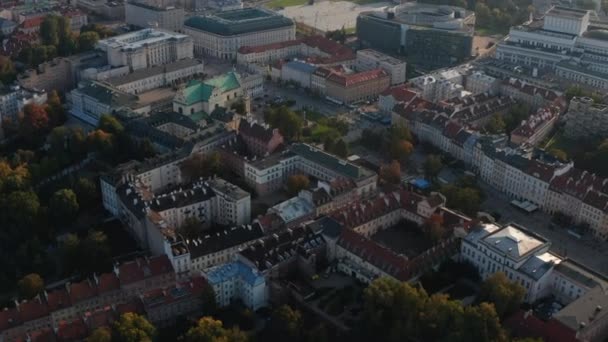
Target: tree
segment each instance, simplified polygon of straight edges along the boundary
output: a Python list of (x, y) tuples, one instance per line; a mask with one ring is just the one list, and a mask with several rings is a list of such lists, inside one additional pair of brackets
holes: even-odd
[(442, 161), (440, 156), (431, 154), (432, 155), (428, 155), (424, 162), (423, 166), (425, 173), (427, 177), (432, 179), (436, 178), (439, 173), (443, 167)]
[(103, 131), (107, 133), (115, 134), (122, 133), (124, 130), (124, 126), (119, 122), (117, 118), (111, 115), (105, 114), (100, 117), (98, 124), (98, 128)]
[(114, 35), (114, 32), (109, 28), (101, 24), (96, 23), (92, 23), (87, 25), (82, 26), (80, 32), (83, 33), (92, 31), (97, 33), (100, 38), (100, 39), (104, 39)]
[(292, 175), (288, 177), (287, 182), (287, 188), (288, 192), (290, 195), (294, 195), (298, 194), (301, 190), (308, 188), (310, 182), (307, 176), (303, 174), (295, 174), (297, 175)]
[[(426, 237), (435, 244), (441, 241), (445, 236), (446, 231), (442, 225), (443, 221), (440, 215), (433, 215), (426, 223), (424, 230)], [(440, 219), (437, 219), (437, 216), (439, 216)]]
[(57, 16), (51, 15), (47, 15), (41, 23), (40, 26), (40, 36), (41, 40), (44, 45), (50, 45), (57, 46), (59, 43), (59, 27), (58, 25)]
[(57, 19), (58, 30), (59, 42), (57, 46), (57, 51), (60, 56), (67, 56), (72, 54), (76, 52), (77, 48), (77, 43), (72, 32), (70, 23), (69, 18), (60, 15)]
[(119, 320), (115, 321), (112, 327), (112, 341), (119, 342), (149, 342), (153, 341), (156, 335), (156, 328), (142, 316), (135, 313), (126, 313), (121, 315)]
[(189, 181), (193, 181), (202, 178), (210, 177), (220, 173), (222, 168), (222, 163), (220, 154), (217, 152), (213, 152), (206, 155), (200, 154), (195, 154), (183, 161), (180, 165), (180, 170), (182, 174), (182, 178)]
[(348, 157), (349, 152), (348, 151), (348, 146), (344, 140), (340, 139), (335, 143), (331, 152), (335, 154), (340, 157), (344, 158)]
[(246, 109), (245, 102), (242, 100), (240, 100), (232, 104), (231, 109), (235, 110), (238, 114), (244, 115), (246, 113)]
[(486, 124), (484, 128), (491, 134), (497, 134), (504, 133), (506, 125), (501, 116), (497, 114), (494, 114), (489, 120)]
[(552, 148), (548, 150), (548, 153), (555, 157), (557, 159), (562, 162), (567, 162), (568, 160), (568, 156), (566, 152), (560, 149), (556, 148)]
[(404, 140), (399, 140), (391, 142), (391, 157), (397, 160), (402, 161), (409, 157), (409, 155), (414, 151), (414, 147), (410, 141)]
[(82, 242), (80, 246), (80, 254), (85, 262), (83, 264), (82, 271), (87, 274), (98, 272), (110, 266), (111, 248), (106, 234), (101, 231), (89, 230), (86, 238)]
[(273, 311), (270, 323), (270, 329), (275, 337), (280, 341), (298, 340), (302, 333), (302, 317), (300, 312), (287, 305), (283, 305)]
[(29, 300), (34, 297), (40, 293), (44, 290), (44, 281), (41, 276), (35, 273), (31, 273), (23, 277), (18, 283), (18, 287), (19, 293), (21, 297)]
[(113, 134), (104, 131), (100, 129), (98, 129), (91, 132), (87, 137), (87, 144), (89, 147), (89, 149), (100, 154), (105, 158), (109, 159), (113, 159), (115, 157), (114, 153), (114, 138)]
[(503, 317), (503, 318), (517, 310), (523, 301), (525, 294), (525, 289), (517, 283), (511, 282), (503, 272), (497, 272), (490, 276), (482, 283), (478, 297), (478, 302), (489, 302), (494, 304), (498, 316)]
[(70, 233), (66, 235), (62, 242), (60, 243), (59, 248), (60, 253), (63, 267), (64, 267), (63, 272), (65, 274), (72, 274), (80, 270), (85, 260), (82, 259), (81, 250), (81, 243), (79, 237), (75, 234)]
[(40, 209), (40, 204), (37, 196), (34, 192), (28, 191), (15, 191), (4, 197), (4, 199), (0, 199), (0, 212), (7, 216), (8, 221), (25, 227), (32, 224), (35, 220)]
[(482, 195), (479, 189), (467, 186), (448, 184), (442, 187), (440, 191), (446, 198), (448, 207), (459, 210), (468, 215), (475, 216), (479, 210), (482, 200)]
[(202, 317), (197, 323), (197, 325), (189, 329), (186, 335), (186, 342), (244, 342), (248, 341), (248, 336), (237, 328), (229, 329), (224, 328), (221, 321), (208, 317)]
[(11, 83), (15, 80), (16, 76), (16, 73), (14, 65), (12, 61), (8, 57), (0, 55), (0, 82), (1, 82), (6, 85)]
[(111, 332), (108, 328), (102, 327), (98, 328), (96, 328), (93, 332), (86, 340), (86, 342), (110, 342), (112, 341)]
[(303, 120), (295, 112), (284, 106), (276, 108), (271, 108), (265, 112), (265, 121), (274, 128), (278, 128), (282, 135), (288, 140), (294, 140), (299, 138), (301, 134), (303, 124)]
[(76, 195), (78, 203), (81, 207), (88, 207), (94, 204), (99, 196), (96, 184), (90, 180), (86, 178), (81, 177), (75, 182), (74, 187), (74, 192)]
[(79, 210), (79, 206), (76, 195), (73, 190), (69, 189), (60, 189), (53, 194), (49, 201), (49, 208), (51, 213), (57, 222), (64, 224), (71, 222), (76, 216)]
[(34, 103), (24, 105), (21, 121), (20, 128), (20, 132), (23, 137), (28, 140), (34, 140), (37, 138), (45, 131), (49, 128), (49, 118), (47, 113), (44, 107)]
[(56, 90), (54, 90), (49, 93), (47, 101), (47, 105), (46, 110), (50, 120), (52, 126), (56, 126), (62, 124), (66, 119), (65, 110), (61, 102), (61, 100)]
[(401, 180), (401, 166), (399, 162), (394, 159), (390, 164), (386, 165), (382, 165), (380, 168), (380, 172), (379, 174), (381, 179), (387, 183), (396, 185), (400, 184)]
[(78, 42), (79, 50), (82, 52), (92, 50), (94, 49), (96, 45), (100, 38), (98, 33), (94, 31), (89, 31), (87, 32), (81, 33), (79, 37), (78, 38)]
[(212, 286), (206, 283), (201, 294), (201, 304), (203, 315), (213, 316), (217, 313), (218, 307), (216, 300), (216, 296), (215, 292), (212, 287)]
[(178, 231), (183, 237), (187, 239), (199, 238), (203, 229), (201, 222), (197, 218), (193, 217), (187, 217), (184, 222), (178, 229)]

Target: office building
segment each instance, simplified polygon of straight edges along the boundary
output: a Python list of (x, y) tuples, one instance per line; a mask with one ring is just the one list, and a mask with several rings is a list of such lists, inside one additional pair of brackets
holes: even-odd
[(142, 28), (157, 28), (177, 32), (181, 32), (184, 20), (184, 9), (179, 7), (171, 6), (157, 6), (146, 3), (145, 0), (133, 0), (125, 2), (125, 20), (127, 24)]
[(406, 62), (372, 49), (363, 49), (356, 52), (356, 67), (358, 71), (365, 71), (380, 68), (386, 71), (391, 76), (391, 85), (395, 85), (403, 83), (406, 81)]
[(258, 8), (245, 8), (243, 9), (227, 11), (205, 16), (194, 16), (187, 19), (184, 24), (184, 30), (187, 35), (191, 36), (194, 42), (194, 51), (197, 56), (206, 55), (227, 60), (233, 60), (237, 58), (237, 51), (243, 46), (256, 46), (287, 41), (295, 39), (295, 25), (292, 20), (274, 12)]

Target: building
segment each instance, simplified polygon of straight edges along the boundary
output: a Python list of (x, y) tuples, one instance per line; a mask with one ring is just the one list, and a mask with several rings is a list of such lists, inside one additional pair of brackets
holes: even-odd
[(125, 9), (124, 2), (115, 1), (97, 0), (79, 0), (76, 5), (80, 8), (91, 13), (113, 20), (125, 20)]
[(415, 64), (430, 68), (444, 67), (461, 63), (468, 59), (472, 56), (472, 47), (475, 19), (475, 13), (459, 7), (431, 5), (414, 2), (407, 2), (384, 11), (370, 12), (362, 12), (357, 19), (357, 37), (362, 47), (371, 48), (393, 55), (406, 55)]
[(561, 92), (534, 85), (522, 80), (513, 78), (509, 78), (508, 80), (503, 81), (500, 87), (500, 94), (504, 96), (508, 96), (526, 104), (533, 109), (536, 109), (552, 105), (556, 105), (565, 106), (566, 104)]
[(2, 18), (0, 18), (0, 31), (3, 35), (4, 36), (8, 36), (17, 28), (17, 24), (14, 22), (10, 20)]
[(465, 92), (465, 84), (466, 78), (471, 72), (472, 67), (468, 64), (464, 64), (456, 67), (444, 69), (418, 77), (412, 78), (409, 82), (415, 89), (419, 90), (421, 97), (426, 100), (432, 102), (439, 102), (447, 99), (465, 96), (471, 92)]
[(148, 68), (153, 66), (170, 63), (183, 59), (193, 57), (193, 43), (192, 38), (187, 35), (156, 29), (149, 28), (133, 32), (100, 40), (97, 45), (97, 48), (107, 53), (108, 64), (114, 67), (124, 66), (128, 66), (131, 71)]
[(257, 310), (268, 305), (268, 288), (265, 277), (257, 270), (249, 265), (241, 261), (236, 261), (215, 267), (203, 273), (203, 275), (216, 294), (216, 302), (221, 308), (229, 305), (236, 300), (242, 301), (244, 305), (252, 310)]
[(391, 113), (396, 105), (408, 106), (415, 99), (419, 97), (418, 93), (414, 91), (408, 86), (404, 85), (399, 86), (391, 87), (382, 92), (379, 96), (378, 102), (378, 106), (382, 112), (387, 113)]
[(99, 82), (85, 82), (80, 86), (73, 90), (67, 95), (67, 99), (70, 104), (70, 114), (80, 120), (86, 123), (96, 127), (101, 116), (107, 114), (114, 114), (122, 110), (132, 110), (138, 113), (145, 113), (149, 112), (149, 106), (140, 106), (138, 96), (121, 91), (110, 86)]
[(316, 66), (307, 63), (302, 61), (297, 60), (293, 60), (288, 62), (281, 65), (281, 79), (283, 82), (294, 83), (304, 88), (311, 88), (311, 77), (313, 73), (316, 69)]
[(41, 105), (47, 102), (47, 93), (43, 91), (39, 91), (26, 89), (17, 86), (9, 87), (0, 90), (0, 127), (2, 121), (7, 120), (17, 123), (18, 118), (18, 114), (22, 111), (24, 106), (28, 104), (36, 104)]
[(258, 123), (257, 121), (250, 119), (245, 120), (241, 120), (238, 128), (239, 136), (243, 139), (248, 150), (252, 155), (263, 156), (273, 153), (280, 146), (284, 143), (284, 139), (277, 128), (272, 129), (267, 125)]
[(200, 12), (209, 9), (216, 11), (226, 11), (242, 9), (243, 8), (243, 4), (241, 0), (195, 0), (195, 11)]
[(561, 112), (561, 107), (555, 106), (549, 106), (545, 108), (541, 108), (534, 114), (524, 121), (515, 129), (510, 133), (510, 140), (512, 143), (517, 145), (526, 144), (534, 146), (543, 141), (552, 130), (557, 122)]
[(564, 132), (569, 138), (590, 138), (594, 137), (602, 139), (608, 136), (608, 105), (596, 104), (593, 99), (585, 97), (574, 97), (570, 102), (567, 112), (564, 117), (566, 124)]
[(555, 6), (546, 13), (542, 19), (534, 20), (511, 28), (508, 36), (497, 45), (496, 58), (515, 64), (530, 67), (539, 70), (549, 70), (569, 82), (574, 81), (588, 87), (598, 89), (608, 89), (608, 64), (606, 60), (608, 53), (608, 41), (605, 29), (605, 24), (593, 22), (591, 18), (591, 11)]
[(183, 27), (184, 19), (184, 9), (180, 7), (170, 6), (157, 6), (147, 3), (143, 0), (132, 0), (128, 1), (125, 1), (125, 21), (127, 24), (142, 28), (158, 28), (170, 31), (181, 32)]
[(386, 71), (390, 75), (391, 81), (390, 85), (395, 85), (405, 83), (406, 79), (406, 62), (372, 49), (365, 49), (361, 50), (358, 50), (356, 54), (356, 67), (358, 71), (365, 71), (380, 68)]
[(222, 75), (202, 81), (194, 80), (188, 83), (183, 89), (179, 90), (174, 99), (173, 104), (173, 110), (181, 114), (190, 115), (203, 112), (208, 114), (220, 107), (229, 108), (231, 104), (242, 98), (243, 94), (243, 90), (240, 83), (240, 77), (236, 72), (231, 71)]
[(199, 313), (203, 302), (203, 293), (208, 285), (203, 277), (197, 276), (180, 283), (167, 288), (159, 288), (145, 292), (141, 297), (141, 301), (143, 305), (143, 309), (148, 320), (157, 327), (173, 326), (178, 318), (193, 314)]
[(486, 92), (492, 95), (498, 94), (500, 89), (500, 80), (496, 78), (486, 74), (480, 71), (476, 71), (466, 77), (465, 86), (466, 90), (473, 94), (486, 93)]
[(245, 8), (243, 9), (227, 11), (205, 16), (194, 16), (187, 19), (184, 24), (184, 30), (187, 35), (191, 36), (194, 41), (194, 48), (196, 56), (205, 55), (227, 60), (236, 60), (238, 50), (243, 46), (255, 46), (294, 40), (295, 36), (295, 25), (292, 20), (270, 11), (258, 8)]
[(128, 74), (109, 78), (105, 81), (120, 90), (132, 94), (139, 94), (154, 89), (167, 86), (177, 86), (180, 82), (203, 75), (204, 65), (202, 60), (186, 58), (170, 63), (159, 65), (144, 69), (140, 69)]
[(62, 92), (69, 91), (75, 84), (72, 72), (72, 64), (69, 58), (58, 57), (50, 61), (42, 63), (35, 69), (29, 69), (17, 76), (17, 82), (21, 87), (29, 89), (37, 89), (49, 92), (52, 90), (57, 90)]
[(330, 97), (338, 101), (345, 103), (353, 103), (372, 99), (376, 97), (390, 86), (391, 77), (387, 72), (382, 69), (375, 69), (350, 74), (340, 73), (332, 73), (327, 77), (325, 87), (325, 94)]
[(264, 65), (271, 64), (280, 60), (297, 58), (314, 65), (341, 65), (352, 66), (354, 63), (355, 55), (351, 49), (334, 41), (322, 36), (309, 36), (304, 38), (262, 45), (252, 46), (243, 46), (238, 49), (237, 58), (237, 63), (242, 64), (260, 64)]

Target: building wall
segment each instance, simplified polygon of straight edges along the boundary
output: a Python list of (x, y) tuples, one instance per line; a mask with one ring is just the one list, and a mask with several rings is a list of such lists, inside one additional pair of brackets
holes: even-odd
[(370, 99), (377, 96), (390, 86), (390, 76), (382, 76), (369, 81), (360, 82), (351, 86), (344, 87), (340, 84), (333, 82), (330, 78), (326, 82), (326, 91), (327, 95), (340, 101), (347, 103), (351, 103)]
[(125, 7), (125, 18), (127, 24), (145, 28), (149, 27), (156, 28), (156, 27), (172, 31), (179, 32), (183, 29), (184, 16), (184, 12), (183, 8), (175, 7), (163, 9), (156, 9), (148, 5), (141, 6), (135, 3), (130, 2), (126, 2)]

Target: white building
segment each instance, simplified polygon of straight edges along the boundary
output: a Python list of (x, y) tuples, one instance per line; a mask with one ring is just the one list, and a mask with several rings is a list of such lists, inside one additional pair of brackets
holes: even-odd
[(128, 65), (131, 70), (136, 70), (173, 62), (183, 59), (193, 57), (193, 43), (192, 38), (186, 35), (162, 30), (149, 28), (101, 40), (98, 42), (97, 47), (107, 53), (108, 64), (115, 67)]
[(18, 113), (22, 111), (24, 106), (28, 104), (37, 104), (41, 105), (47, 102), (47, 94), (43, 91), (27, 90), (17, 86), (15, 87), (10, 87), (4, 91), (0, 90), (0, 126), (2, 121), (6, 119), (16, 121)]
[(391, 78), (391, 85), (395, 85), (403, 83), (406, 81), (406, 62), (372, 49), (364, 49), (362, 50), (358, 50), (356, 54), (356, 67), (358, 71), (364, 71), (381, 68), (389, 74)]
[(564, 118), (566, 123), (564, 133), (571, 138), (583, 138), (596, 137), (602, 139), (608, 136), (608, 105), (594, 103), (593, 99), (585, 97), (574, 97), (571, 101), (567, 112)]
[(465, 86), (466, 90), (473, 94), (477, 94), (486, 92), (492, 95), (496, 95), (500, 89), (500, 80), (484, 73), (479, 71), (476, 71), (466, 77), (466, 81)]
[(110, 78), (105, 81), (122, 91), (132, 94), (137, 94), (158, 88), (177, 84), (182, 81), (202, 75), (204, 70), (204, 65), (202, 60), (188, 58), (177, 61), (144, 69), (140, 69), (128, 74)]
[(194, 40), (194, 51), (197, 56), (207, 55), (226, 60), (236, 60), (238, 49), (243, 46), (255, 46), (281, 42), (295, 39), (295, 25), (292, 20), (271, 11), (258, 8), (245, 8), (237, 10), (227, 11), (205, 16), (194, 16), (187, 19), (184, 24), (184, 31)]
[(286, 63), (282, 65), (281, 70), (281, 80), (285, 82), (292, 82), (297, 84), (304, 88), (311, 88), (311, 77), (314, 71), (316, 70), (316, 66), (302, 61), (295, 60)]
[(234, 262), (219, 266), (202, 274), (213, 288), (216, 295), (216, 301), (220, 307), (228, 306), (232, 302), (236, 300), (241, 300), (249, 309), (256, 310), (268, 305), (268, 287), (264, 276), (259, 273), (256, 269), (240, 261)]
[(545, 14), (542, 20), (535, 20), (519, 26), (512, 27), (509, 34), (498, 46), (496, 52), (496, 58), (507, 61), (514, 64), (527, 66), (533, 68), (555, 71), (557, 75), (567, 80), (574, 81), (593, 88), (608, 89), (608, 42), (604, 28), (605, 24), (596, 24), (591, 21), (591, 11), (555, 6)]
[(67, 94), (67, 100), (71, 106), (70, 110), (70, 114), (83, 121), (96, 127), (100, 118), (103, 114), (112, 114), (120, 110), (129, 109), (137, 113), (144, 114), (150, 112), (150, 106), (141, 106), (137, 96), (123, 92), (108, 85), (98, 82), (86, 82)]
[(184, 16), (184, 9), (179, 7), (171, 6), (156, 6), (135, 0), (130, 1), (126, 1), (125, 8), (125, 20), (127, 24), (143, 28), (158, 28), (176, 32), (180, 32), (183, 28)]

